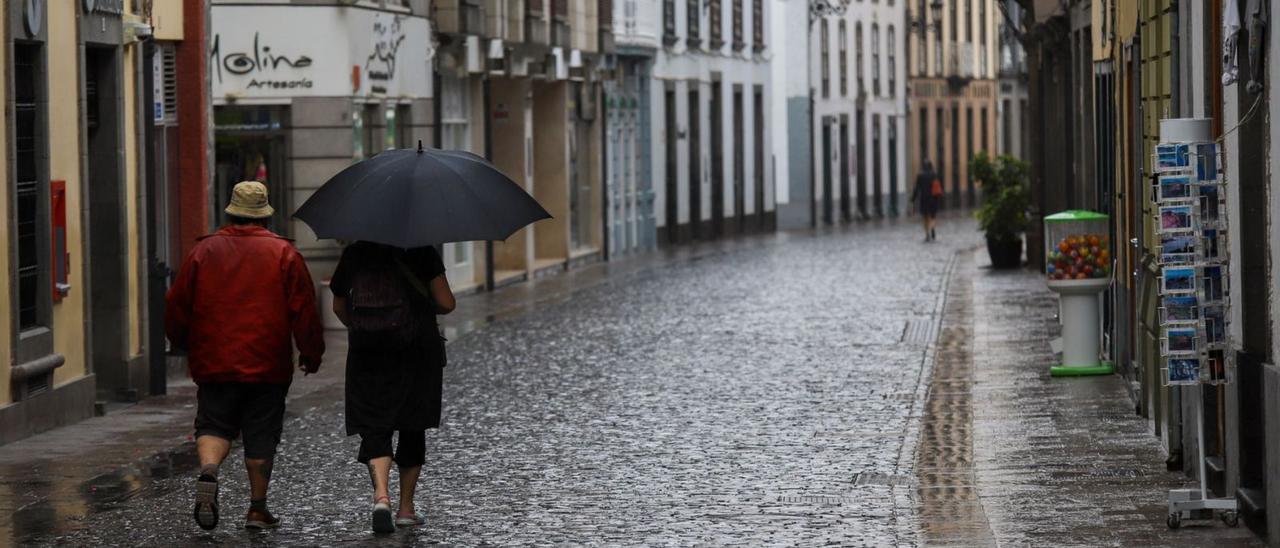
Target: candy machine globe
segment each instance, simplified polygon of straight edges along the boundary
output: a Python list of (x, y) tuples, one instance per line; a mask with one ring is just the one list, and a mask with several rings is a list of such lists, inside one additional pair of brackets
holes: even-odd
[(1052, 376), (1079, 376), (1112, 374), (1114, 365), (1100, 361), (1100, 332), (1099, 294), (1109, 287), (1112, 277), (1111, 245), (1108, 235), (1109, 228), (1108, 215), (1089, 211), (1071, 210), (1045, 217), (1046, 264), (1044, 269), (1049, 289), (1060, 295), (1063, 353), (1063, 364), (1051, 368)]

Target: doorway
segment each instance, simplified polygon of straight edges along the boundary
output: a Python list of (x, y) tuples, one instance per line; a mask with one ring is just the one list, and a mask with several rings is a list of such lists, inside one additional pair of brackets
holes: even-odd
[(765, 191), (765, 126), (763, 92), (761, 86), (756, 86), (753, 99), (754, 117), (754, 145), (755, 175), (754, 179), (755, 187), (755, 203), (754, 210), (757, 217), (757, 226), (761, 229), (766, 228)]
[(734, 207), (733, 211), (736, 233), (740, 234), (745, 231), (745, 172), (745, 140), (743, 92), (740, 86), (735, 86), (733, 94), (733, 111), (734, 123), (733, 127), (734, 151), (733, 199)]
[(850, 160), (849, 133), (849, 122), (847, 114), (841, 114), (839, 128), (839, 149), (841, 153), (840, 166), (840, 216), (842, 221), (847, 222), (851, 219), (850, 182), (850, 172), (852, 168)]
[(832, 164), (833, 160), (832, 145), (832, 119), (828, 117), (823, 117), (821, 126), (822, 136), (822, 155), (820, 159), (822, 167), (822, 185), (823, 196), (822, 200), (823, 222), (829, 225), (833, 223), (833, 210), (834, 206), (833, 197)]
[(665, 226), (667, 231), (666, 238), (668, 243), (678, 243), (680, 239), (679, 235), (678, 202), (678, 136), (676, 105), (676, 92), (669, 86), (664, 93), (665, 178)]
[(867, 175), (866, 171), (865, 112), (861, 107), (856, 112), (855, 118), (854, 137), (855, 155), (856, 159), (854, 169), (856, 184), (856, 202), (858, 215), (860, 219), (868, 218), (867, 207)]
[(723, 151), (723, 102), (722, 97), (723, 91), (721, 82), (717, 80), (711, 83), (710, 111), (711, 153), (711, 209), (712, 221), (711, 234), (715, 237), (723, 236), (724, 220), (724, 193), (725, 189)]
[(129, 339), (126, 298), (128, 294), (125, 244), (124, 191), (118, 151), (122, 148), (122, 122), (121, 71), (118, 48), (86, 46), (84, 62), (85, 131), (87, 184), (89, 199), (89, 220), (90, 336), (90, 351), (100, 397), (106, 400), (136, 401), (141, 395), (139, 390), (148, 379), (143, 362), (139, 376), (131, 375), (126, 345)]
[(690, 83), (695, 87), (688, 92), (689, 128), (689, 183), (688, 187), (689, 199), (689, 221), (691, 237), (696, 240), (702, 236), (700, 228), (701, 222), (701, 186), (702, 180), (700, 126), (700, 99), (698, 90), (696, 89), (697, 83)]

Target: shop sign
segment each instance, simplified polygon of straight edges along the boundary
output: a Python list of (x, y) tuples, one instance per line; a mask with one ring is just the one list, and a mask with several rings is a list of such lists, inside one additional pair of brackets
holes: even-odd
[[(430, 26), (426, 18), (371, 10), (353, 10), (329, 6), (259, 6), (215, 4), (212, 8), (212, 35), (209, 62), (215, 98), (282, 98), (308, 96), (385, 96), (429, 97), (431, 88), (429, 68), (431, 61)], [(353, 77), (357, 72), (365, 76), (357, 81)]]

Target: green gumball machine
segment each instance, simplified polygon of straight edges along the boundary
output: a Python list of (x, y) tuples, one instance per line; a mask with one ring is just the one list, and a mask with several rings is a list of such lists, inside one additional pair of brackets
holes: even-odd
[(1062, 326), (1063, 362), (1051, 368), (1051, 376), (1082, 376), (1110, 374), (1114, 372), (1114, 364), (1100, 361), (1101, 336), (1099, 294), (1110, 286), (1112, 279), (1112, 251), (1109, 235), (1109, 217), (1105, 214), (1082, 210), (1071, 210), (1044, 217), (1046, 254), (1045, 273), (1049, 289), (1059, 294)]

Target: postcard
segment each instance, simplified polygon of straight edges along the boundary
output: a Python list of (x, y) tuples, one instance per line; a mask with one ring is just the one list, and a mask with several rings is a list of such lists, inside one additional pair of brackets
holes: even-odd
[(1201, 182), (1211, 182), (1216, 181), (1218, 177), (1217, 160), (1217, 145), (1214, 143), (1198, 144), (1196, 154), (1196, 160), (1197, 180)]
[(1166, 336), (1166, 346), (1168, 354), (1179, 354), (1198, 353), (1197, 340), (1197, 330), (1193, 328), (1169, 328), (1165, 330)]
[(1193, 293), (1195, 289), (1196, 272), (1194, 268), (1166, 268), (1163, 272), (1163, 286), (1166, 293)]
[(1196, 384), (1199, 380), (1200, 360), (1193, 358), (1170, 358), (1168, 362), (1167, 372), (1169, 384)]
[(1197, 298), (1194, 296), (1169, 296), (1163, 298), (1163, 307), (1165, 311), (1165, 322), (1186, 322), (1197, 321), (1199, 317)]
[(1227, 331), (1225, 306), (1218, 305), (1214, 306), (1205, 307), (1204, 312), (1205, 332), (1206, 344), (1216, 345), (1226, 343)]
[(1224, 286), (1224, 271), (1222, 267), (1217, 266), (1203, 268), (1202, 285), (1204, 293), (1204, 299), (1208, 302), (1214, 302), (1223, 300), (1225, 295)]
[(1193, 215), (1192, 206), (1186, 205), (1179, 206), (1166, 206), (1160, 208), (1161, 231), (1175, 231), (1184, 230), (1189, 231), (1193, 229)]
[(1159, 177), (1159, 199), (1162, 201), (1187, 199), (1192, 197), (1192, 188), (1193, 184), (1188, 175), (1167, 175)]
[(1186, 264), (1194, 261), (1195, 257), (1197, 236), (1193, 233), (1178, 233), (1161, 235), (1161, 264)]

